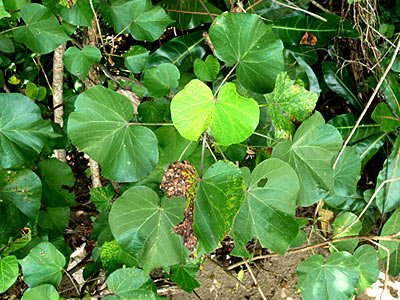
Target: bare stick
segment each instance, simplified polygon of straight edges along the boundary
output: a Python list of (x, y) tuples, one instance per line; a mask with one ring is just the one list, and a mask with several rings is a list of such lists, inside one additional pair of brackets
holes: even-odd
[(322, 21), (326, 22), (328, 21), (324, 18), (316, 14), (301, 8), (292, 4), (291, 5), (279, 2), (280, 1), (274, 0), (270, 0), (273, 2), (277, 4), (285, 7), (290, 8), (294, 10), (300, 11)]
[(238, 65), (239, 64), (239, 60), (228, 73), (221, 82), (216, 91), (214, 94), (214, 98), (216, 96), (223, 85), (228, 79), (234, 71)]
[(367, 103), (364, 109), (360, 115), (353, 128), (349, 135), (345, 141), (333, 165), (333, 169), (335, 169), (339, 160), (341, 156), (345, 150), (346, 147), (350, 141), (361, 122), (366, 113), (371, 105), (377, 94), (386, 77), (395, 61), (395, 60), (400, 49), (400, 38), (395, 49), (392, 57), (384, 72)]
[(264, 294), (258, 283), (256, 278), (253, 273), (251, 268), (247, 262), (245, 262), (245, 264), (250, 274), (250, 276), (251, 276), (255, 286), (257, 286), (257, 288), (263, 300), (267, 300), (267, 299)]

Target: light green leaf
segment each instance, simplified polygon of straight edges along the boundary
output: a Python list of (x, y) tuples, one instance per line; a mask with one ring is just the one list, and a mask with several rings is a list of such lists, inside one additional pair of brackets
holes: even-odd
[(259, 110), (257, 102), (250, 98), (246, 98), (241, 96), (237, 93), (235, 84), (231, 83), (227, 83), (222, 86), (216, 99), (213, 95), (209, 87), (199, 80), (196, 79), (189, 82), (184, 89), (179, 92), (173, 99), (171, 103), (171, 115), (174, 125), (183, 137), (190, 140), (196, 141), (205, 130), (211, 127), (211, 133), (218, 144), (227, 146), (228, 145), (238, 143), (246, 139), (254, 132), (259, 120)]
[(184, 248), (181, 237), (173, 232), (173, 227), (182, 221), (185, 207), (185, 200), (181, 198), (168, 199), (164, 198), (160, 200), (158, 196), (154, 191), (147, 187), (140, 186), (128, 189), (112, 206), (109, 216), (109, 220), (110, 228), (114, 237), (124, 250), (135, 256), (138, 260), (141, 267), (148, 271), (158, 267), (168, 267), (176, 264), (185, 262), (187, 254), (186, 248)]
[(379, 124), (382, 131), (386, 132), (390, 132), (394, 130), (399, 127), (400, 127), (400, 120), (395, 116), (386, 103), (379, 103), (375, 108), (371, 116), (373, 120)]
[(358, 34), (357, 30), (353, 28), (353, 24), (347, 20), (341, 21), (340, 16), (329, 14), (321, 14), (327, 21), (320, 20), (310, 15), (303, 14), (296, 16), (275, 20), (273, 26), (273, 30), (283, 41), (292, 45), (298, 45), (302, 37), (306, 32), (315, 35), (317, 39), (316, 47), (322, 46), (335, 37), (342, 37), (357, 38)]
[(275, 130), (275, 137), (283, 139), (287, 139), (291, 137), (295, 130), (295, 128), (292, 121), (303, 121), (309, 117), (314, 109), (319, 96), (317, 93), (310, 92), (305, 89), (303, 82), (291, 80), (287, 73), (280, 73), (277, 77), (274, 90), (272, 93), (264, 95), (267, 105), (269, 115), (270, 113)]
[(0, 167), (5, 168), (14, 168), (23, 165), (25, 162), (36, 158), (46, 143), (48, 139), (58, 137), (58, 134), (55, 134), (49, 122), (42, 120), (40, 108), (28, 98), (20, 94), (0, 94)]
[(28, 286), (32, 288), (44, 284), (51, 284), (56, 287), (60, 284), (62, 277), (62, 271), (66, 263), (64, 255), (56, 249), (54, 245), (48, 242), (43, 242), (34, 247), (24, 259), (19, 261), (23, 271), (24, 280)]
[(297, 286), (301, 291), (302, 299), (307, 300), (327, 300), (331, 299), (340, 300), (348, 300), (356, 292), (356, 288), (359, 278), (359, 265), (357, 259), (353, 257), (350, 253), (344, 251), (331, 254), (325, 262), (322, 255), (315, 255), (300, 263), (297, 268), (298, 280)]
[(99, 49), (93, 46), (86, 46), (81, 50), (75, 47), (69, 47), (64, 54), (63, 59), (66, 69), (72, 74), (78, 77), (82, 80), (85, 80), (93, 64), (100, 62), (101, 58), (101, 53)]
[(75, 180), (74, 176), (70, 167), (67, 163), (61, 161), (55, 158), (44, 160), (38, 163), (38, 172), (42, 180), (43, 188), (42, 203), (48, 207), (54, 207), (67, 206), (75, 201), (74, 197), (74, 193), (70, 193), (68, 189), (73, 187)]
[(321, 200), (327, 193), (321, 190), (332, 190), (334, 175), (332, 168), (332, 163), (341, 147), (342, 139), (339, 132), (333, 126), (326, 124), (321, 114), (317, 111), (299, 127), (294, 135), (293, 142), (288, 141), (284, 141), (278, 144), (273, 150), (272, 157), (279, 158), (289, 163), (294, 169), (299, 176), (300, 184), (300, 189), (297, 204), (304, 206), (308, 206)]
[(333, 191), (336, 195), (343, 196), (351, 195), (355, 193), (357, 188), (357, 184), (360, 178), (361, 166), (361, 160), (355, 148), (351, 147), (346, 147), (338, 162), (334, 171), (334, 178)]
[(18, 276), (19, 271), (18, 266), (18, 261), (16, 257), (14, 256), (5, 256), (7, 257), (0, 258), (0, 294), (5, 292), (6, 291), (13, 285), (16, 280)]
[(153, 300), (157, 299), (156, 291), (156, 287), (152, 280), (148, 274), (142, 270), (137, 268), (124, 268), (114, 271), (107, 279), (107, 285), (109, 290), (116, 295), (116, 299), (127, 300), (138, 299), (149, 300)]
[(90, 201), (95, 204), (96, 208), (99, 212), (107, 214), (111, 208), (111, 201), (115, 193), (114, 189), (111, 183), (110, 182), (107, 186), (99, 187), (90, 189)]
[(164, 0), (159, 3), (168, 13), (169, 16), (178, 23), (180, 29), (183, 30), (192, 29), (203, 24), (213, 22), (208, 13), (215, 14), (220, 14), (222, 11), (207, 1), (206, 0), (202, 0), (203, 4), (199, 1), (185, 0)]
[[(362, 228), (362, 223), (358, 220), (353, 226), (349, 228), (345, 231), (343, 231), (357, 219), (357, 215), (350, 212), (342, 212), (337, 216), (332, 224), (333, 232), (333, 237), (338, 238), (347, 236), (358, 235)], [(355, 240), (351, 240), (334, 243), (334, 245), (330, 247), (331, 252), (333, 252), (337, 249), (339, 251), (346, 251), (352, 253), (358, 244), (358, 240), (354, 239)]]
[(132, 72), (136, 74), (140, 73), (142, 72), (148, 58), (150, 51), (149, 51), (145, 48), (141, 46), (135, 45), (130, 48), (130, 50), (123, 54), (124, 60), (124, 65)]
[(49, 9), (44, 6), (33, 3), (31, 4), (27, 4), (22, 7), (20, 14), (26, 25), (20, 27), (13, 32), (14, 37), (17, 41), (25, 44), (33, 51), (37, 53), (44, 54), (51, 52), (60, 45), (70, 39), (69, 38), (64, 31), (56, 18)]
[(205, 81), (214, 81), (219, 73), (220, 67), (219, 61), (213, 56), (212, 55), (208, 55), (204, 62), (201, 58), (197, 58), (194, 62), (194, 73), (200, 80)]
[[(389, 260), (389, 275), (396, 276), (400, 274), (400, 242), (390, 241), (380, 241), (380, 244), (388, 250), (390, 255)], [(386, 222), (383, 227), (380, 236), (386, 236), (396, 234), (400, 232), (400, 208), (397, 208)], [(380, 247), (379, 250), (379, 257), (386, 267), (387, 258), (388, 254), (384, 249)]]
[(31, 288), (25, 291), (21, 299), (22, 300), (39, 300), (37, 299), (44, 300), (59, 300), (60, 298), (58, 293), (56, 289), (52, 285), (48, 284), (44, 284), (33, 288)]
[(197, 252), (199, 254), (208, 253), (214, 250), (230, 229), (234, 218), (244, 200), (245, 188), (243, 177), (239, 168), (232, 163), (220, 161), (212, 165), (206, 172), (201, 180), (196, 194), (194, 220), (194, 231), (198, 239)]
[(11, 15), (5, 10), (3, 1), (1, 1), (0, 4), (0, 19), (2, 19), (6, 17), (10, 17)]
[(370, 287), (373, 283), (377, 281), (379, 277), (379, 260), (377, 252), (372, 245), (362, 245), (355, 251), (353, 255), (358, 260), (360, 267), (360, 277), (358, 285), (358, 292), (361, 293), (368, 287)]
[(159, 98), (168, 94), (170, 89), (174, 89), (178, 87), (180, 77), (180, 73), (178, 68), (174, 65), (169, 63), (164, 63), (157, 66), (147, 69), (144, 74), (144, 84), (147, 89), (151, 95), (156, 98)]
[(258, 239), (263, 247), (270, 249), (275, 252), (283, 254), (289, 247), (298, 234), (299, 228), (295, 218), (296, 200), (299, 189), (299, 180), (294, 170), (287, 163), (275, 158), (264, 160), (264, 161), (256, 166), (249, 180), (249, 184), (246, 189), (246, 198), (242, 205), (238, 214), (235, 219), (232, 231), (236, 246), (234, 250), (235, 255), (248, 256), (246, 249), (246, 243), (254, 238)]
[(79, 95), (75, 103), (75, 112), (70, 114), (68, 124), (68, 132), (73, 144), (86, 153), (100, 164), (102, 171), (102, 175), (113, 180), (121, 182), (129, 182), (141, 180), (154, 169), (158, 161), (158, 155), (157, 140), (153, 132), (148, 128), (129, 123), (133, 116), (133, 106), (129, 99), (124, 96), (100, 86), (96, 86)]
[(284, 69), (283, 48), (283, 44), (274, 34), (270, 26), (265, 25), (263, 21), (255, 14), (233, 13), (224, 13), (215, 19), (209, 31), (210, 38), (215, 48), (216, 55), (229, 66), (238, 64), (236, 73), (238, 80), (245, 88), (255, 92), (262, 93), (270, 92), (273, 88), (276, 77)]
[(199, 266), (192, 262), (189, 262), (188, 264), (181, 266), (179, 265), (171, 267), (170, 273), (166, 276), (171, 279), (174, 282), (178, 284), (180, 288), (189, 293), (190, 293), (196, 288), (200, 287), (200, 283), (197, 281), (196, 277), (199, 270)]
[(391, 153), (385, 161), (382, 170), (379, 172), (376, 184), (376, 187), (378, 187), (386, 180), (394, 180), (390, 182), (387, 182), (383, 188), (378, 192), (376, 199), (376, 204), (378, 208), (382, 213), (389, 212), (399, 206), (400, 202), (400, 161), (400, 136), (398, 136), (394, 145)]

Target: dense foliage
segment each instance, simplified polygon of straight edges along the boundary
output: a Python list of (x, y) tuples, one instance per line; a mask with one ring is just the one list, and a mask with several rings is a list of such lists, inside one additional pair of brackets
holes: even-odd
[[(200, 286), (195, 276), (204, 259), (229, 239), (235, 244), (228, 254), (236, 258), (238, 268), (260, 258), (255, 250), (260, 247), (270, 254), (283, 255), (325, 247), (325, 256), (313, 253), (297, 267), (298, 289), (304, 299), (349, 299), (362, 292), (379, 278), (379, 264), (393, 276), (400, 274), (400, 139), (398, 132), (400, 125), (399, 48), (400, 2), (366, 0), (328, 1), (322, 5), (310, 0), (282, 1), (144, 0), (45, 0), (32, 3), (28, 0), (3, 0), (0, 4), (0, 96), (0, 291), (5, 299), (13, 296), (27, 300), (71, 297), (100, 296), (104, 299), (160, 299), (154, 279), (160, 275), (189, 293)], [(60, 283), (82, 267), (85, 283), (67, 293), (61, 292)], [(86, 255), (74, 267), (68, 264), (71, 253), (82, 246)], [(106, 290), (92, 283), (99, 273), (106, 276)]]

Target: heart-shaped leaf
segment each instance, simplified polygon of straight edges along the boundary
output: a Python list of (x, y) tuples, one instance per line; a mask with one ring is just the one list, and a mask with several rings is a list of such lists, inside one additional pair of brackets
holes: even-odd
[(144, 76), (144, 84), (152, 96), (158, 98), (167, 95), (170, 90), (177, 87), (179, 82), (180, 77), (180, 73), (178, 68), (174, 65), (169, 63), (164, 63), (157, 66), (151, 67), (153, 68), (146, 69)]
[(268, 113), (270, 114), (275, 130), (275, 135), (277, 138), (286, 139), (291, 138), (295, 128), (292, 121), (303, 121), (309, 117), (314, 109), (319, 96), (317, 93), (310, 92), (305, 89), (302, 81), (292, 81), (286, 73), (280, 73), (277, 77), (274, 90), (272, 93), (264, 95), (267, 103)]
[(246, 139), (254, 132), (259, 120), (259, 110), (257, 102), (250, 98), (246, 98), (241, 96), (237, 93), (235, 84), (231, 83), (224, 84), (220, 90), (216, 99), (209, 87), (199, 80), (196, 79), (189, 82), (184, 89), (179, 92), (173, 99), (171, 103), (171, 115), (174, 125), (183, 137), (190, 140), (196, 141), (204, 131), (210, 128), (211, 132), (219, 145), (228, 145), (238, 143)]
[(273, 150), (272, 156), (283, 160), (289, 163), (295, 170), (299, 176), (300, 184), (300, 190), (297, 202), (299, 205), (308, 206), (320, 200), (327, 192), (333, 188), (333, 171), (332, 166), (333, 160), (340, 148), (342, 143), (342, 139), (340, 133), (331, 125), (326, 124), (320, 113), (316, 112), (299, 127), (295, 134), (292, 142), (288, 141), (284, 141), (278, 144)]
[(101, 58), (101, 53), (99, 49), (93, 46), (86, 46), (81, 50), (75, 47), (69, 47), (64, 54), (63, 58), (66, 69), (72, 74), (78, 77), (83, 80), (85, 80), (93, 64), (100, 62)]
[(27, 161), (36, 158), (46, 143), (49, 138), (59, 137), (55, 134), (49, 122), (42, 120), (40, 108), (28, 98), (20, 94), (0, 94), (0, 167), (5, 168), (12, 168), (21, 166)]
[(327, 300), (331, 299), (340, 300), (348, 300), (356, 292), (356, 288), (359, 278), (359, 265), (357, 259), (353, 257), (350, 253), (344, 251), (331, 254), (325, 262), (322, 255), (315, 255), (300, 263), (297, 268), (298, 280), (297, 286), (301, 291), (302, 299), (307, 300)]
[(32, 288), (44, 284), (51, 284), (56, 287), (60, 284), (62, 277), (62, 271), (66, 263), (64, 255), (52, 244), (48, 242), (43, 242), (34, 247), (24, 259), (20, 260), (20, 264), (22, 268), (25, 283)]
[(14, 31), (14, 38), (19, 42), (24, 43), (33, 51), (37, 53), (45, 54), (50, 52), (69, 39), (68, 37), (56, 18), (49, 9), (42, 5), (33, 3), (31, 4), (27, 4), (22, 7), (20, 14), (26, 25), (21, 26)]
[(272, 31), (271, 26), (267, 26), (256, 14), (232, 13), (224, 13), (215, 19), (209, 31), (210, 37), (215, 49), (216, 55), (229, 66), (237, 64), (237, 77), (240, 83), (246, 88), (254, 92), (263, 93), (269, 92), (273, 89), (276, 76), (284, 70), (283, 47), (282, 42), (276, 37)]
[(18, 266), (18, 261), (16, 257), (12, 255), (11, 256), (7, 256), (3, 258), (0, 258), (0, 293), (3, 293), (8, 290), (16, 280), (18, 276), (19, 271)]
[(21, 299), (22, 300), (35, 300), (39, 299), (44, 300), (59, 300), (60, 298), (58, 293), (54, 286), (49, 284), (45, 284), (32, 288), (31, 288), (25, 291)]
[(199, 266), (192, 262), (182, 266), (179, 265), (171, 267), (171, 269), (170, 274), (167, 275), (170, 279), (176, 283), (185, 291), (189, 293), (190, 293), (196, 288), (200, 287), (200, 283), (197, 281), (196, 277), (199, 270)]
[[(333, 236), (338, 238), (347, 236), (358, 235), (362, 228), (362, 224), (359, 220), (353, 225), (349, 229), (345, 229), (357, 219), (357, 215), (350, 212), (342, 212), (337, 216), (332, 224), (333, 232)], [(358, 239), (353, 239), (355, 240), (351, 240), (339, 242), (336, 243), (330, 248), (332, 252), (337, 250), (342, 251), (346, 251), (352, 253), (358, 244)]]
[(197, 254), (208, 253), (214, 250), (222, 239), (230, 229), (234, 218), (241, 205), (244, 198), (244, 180), (239, 168), (233, 164), (220, 161), (214, 164), (207, 170), (202, 179), (196, 193), (194, 221), (194, 230), (198, 239)]
[(109, 216), (109, 220), (110, 228), (114, 237), (124, 250), (135, 256), (138, 260), (141, 267), (148, 271), (158, 267), (168, 267), (176, 264), (185, 262), (187, 255), (187, 250), (184, 248), (181, 237), (173, 232), (173, 227), (182, 221), (185, 208), (185, 200), (181, 198), (168, 199), (164, 198), (160, 200), (156, 192), (147, 187), (140, 186), (131, 188), (124, 193), (112, 206)]
[(135, 45), (136, 46), (132, 46), (130, 50), (125, 53), (124, 54), (124, 65), (132, 72), (136, 74), (141, 73), (145, 65), (149, 55), (150, 51), (149, 51), (145, 48), (141, 46)]
[(374, 247), (370, 245), (362, 245), (354, 252), (353, 256), (358, 260), (360, 267), (360, 277), (358, 285), (359, 293), (363, 292), (367, 288), (371, 286), (372, 284), (378, 280), (380, 271), (379, 266), (379, 259), (378, 254)]
[(116, 181), (125, 182), (137, 181), (143, 178), (154, 169), (158, 161), (158, 153), (157, 140), (153, 132), (149, 129), (129, 122), (133, 116), (133, 106), (129, 99), (124, 96), (100, 86), (96, 86), (80, 94), (75, 103), (75, 111), (69, 115), (68, 132), (73, 144), (97, 161), (98, 161), (102, 169), (102, 174), (106, 177)]
[(242, 205), (238, 214), (235, 219), (232, 231), (236, 246), (234, 250), (235, 255), (244, 256), (249, 255), (245, 249), (247, 242), (255, 238), (259, 240), (262, 246), (270, 249), (275, 252), (282, 253), (286, 252), (289, 247), (298, 234), (299, 228), (294, 216), (295, 215), (296, 201), (299, 189), (299, 181), (297, 175), (290, 165), (276, 158), (271, 158), (264, 161), (256, 166), (250, 177), (246, 192), (246, 198)]
[(212, 55), (208, 55), (206, 59), (204, 61), (199, 58), (196, 59), (193, 66), (195, 75), (201, 80), (204, 81), (214, 81), (219, 73), (220, 67), (219, 61), (213, 56)]

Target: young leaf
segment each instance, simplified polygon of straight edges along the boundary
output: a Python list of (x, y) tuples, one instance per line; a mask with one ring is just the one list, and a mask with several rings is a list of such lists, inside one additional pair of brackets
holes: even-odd
[(370, 287), (373, 283), (377, 281), (379, 277), (379, 260), (377, 252), (372, 245), (362, 245), (354, 252), (353, 256), (358, 260), (360, 268), (360, 277), (358, 285), (358, 292), (361, 293), (368, 287)]
[(379, 103), (375, 108), (371, 116), (373, 120), (379, 124), (381, 128), (382, 131), (386, 132), (390, 132), (394, 130), (399, 127), (400, 127), (400, 120), (397, 118), (395, 116), (390, 109), (386, 103)]
[(33, 3), (31, 4), (27, 4), (22, 7), (20, 14), (26, 25), (20, 27), (13, 32), (16, 41), (24, 43), (34, 52), (42, 54), (45, 54), (50, 52), (69, 39), (65, 32), (59, 23), (57, 19), (48, 8), (39, 4)]
[(172, 265), (185, 262), (187, 254), (186, 248), (184, 248), (181, 237), (173, 232), (173, 227), (182, 221), (185, 207), (185, 200), (181, 198), (168, 199), (164, 198), (160, 200), (157, 194), (148, 187), (141, 186), (128, 189), (121, 197), (117, 199), (113, 205), (109, 215), (109, 220), (110, 228), (114, 237), (124, 250), (133, 255), (137, 258), (141, 267), (148, 271), (158, 267), (168, 267)]
[(296, 174), (289, 164), (275, 158), (271, 158), (263, 161), (262, 163), (258, 164), (252, 173), (246, 191), (246, 197), (234, 222), (232, 232), (236, 246), (234, 250), (234, 255), (245, 256), (249, 256), (245, 249), (247, 242), (255, 238), (259, 240), (262, 246), (282, 254), (287, 251), (289, 247), (298, 234), (299, 228), (294, 216), (296, 205), (296, 200), (299, 189), (299, 181)]
[(385, 161), (382, 169), (379, 173), (376, 184), (376, 188), (386, 180), (394, 180), (394, 181), (386, 183), (384, 187), (378, 192), (376, 199), (376, 204), (378, 208), (382, 213), (391, 211), (395, 208), (400, 204), (400, 163), (400, 136), (398, 136), (392, 150), (392, 152), (389, 156)]
[(170, 274), (167, 275), (168, 279), (169, 278), (174, 282), (178, 284), (180, 288), (189, 293), (190, 293), (196, 288), (200, 287), (200, 283), (197, 281), (196, 276), (199, 269), (199, 266), (192, 262), (190, 262), (187, 264), (182, 266), (180, 265), (172, 266), (170, 269)]
[(0, 258), (0, 294), (5, 292), (6, 291), (13, 285), (16, 280), (18, 276), (19, 271), (18, 266), (18, 261), (16, 257), (12, 255), (11, 256), (7, 256), (2, 258)]
[(273, 33), (271, 27), (266, 25), (256, 14), (232, 13), (224, 13), (215, 19), (209, 31), (210, 38), (215, 48), (216, 55), (229, 66), (237, 64), (237, 76), (238, 80), (245, 88), (255, 92), (262, 93), (270, 92), (273, 88), (276, 77), (284, 69), (283, 48), (283, 44)]
[(149, 51), (145, 48), (141, 46), (135, 45), (136, 46), (132, 46), (130, 50), (125, 53), (124, 54), (124, 65), (132, 72), (136, 74), (140, 73), (142, 72), (148, 58), (150, 51)]
[(196, 141), (205, 130), (211, 127), (211, 133), (219, 144), (225, 146), (243, 141), (253, 133), (259, 121), (259, 110), (257, 102), (250, 98), (246, 98), (241, 96), (237, 93), (235, 84), (231, 83), (227, 83), (223, 85), (216, 99), (214, 97), (210, 88), (200, 81), (196, 79), (189, 82), (184, 89), (179, 92), (173, 99), (171, 103), (171, 115), (173, 123), (181, 135), (185, 138), (191, 140)]
[(205, 81), (214, 81), (219, 73), (220, 67), (219, 61), (213, 56), (212, 55), (208, 55), (205, 61), (204, 61), (199, 58), (197, 58), (194, 62), (194, 72), (195, 74), (200, 80)]
[(107, 214), (110, 211), (111, 207), (111, 201), (115, 193), (114, 189), (111, 183), (110, 183), (106, 186), (96, 188), (92, 188), (90, 191), (90, 201), (95, 204), (96, 208), (99, 212)]
[(147, 69), (144, 74), (144, 84), (147, 89), (151, 95), (156, 98), (159, 98), (168, 94), (170, 90), (177, 88), (179, 81), (180, 77), (180, 73), (178, 68), (174, 65), (169, 63), (164, 63), (157, 66)]
[[(359, 234), (362, 228), (362, 223), (358, 220), (354, 225), (343, 232), (343, 231), (357, 219), (357, 215), (350, 212), (341, 212), (335, 219), (332, 225), (333, 231), (333, 236), (338, 237), (336, 238), (355, 235)], [(352, 253), (358, 244), (358, 240), (354, 239), (354, 240), (343, 241), (341, 242), (335, 243), (330, 247), (331, 253), (337, 249), (339, 251), (346, 251)]]
[(23, 165), (26, 161), (34, 159), (40, 152), (48, 139), (58, 137), (58, 134), (54, 133), (52, 128), (49, 122), (42, 120), (40, 108), (28, 98), (20, 94), (0, 94), (0, 168), (14, 168)]
[(305, 89), (303, 82), (291, 80), (287, 73), (280, 73), (277, 77), (274, 90), (272, 93), (264, 95), (267, 104), (268, 112), (271, 116), (275, 131), (275, 136), (278, 138), (287, 139), (292, 136), (295, 129), (292, 121), (303, 121), (309, 117), (314, 109), (319, 96), (317, 93), (310, 92)]
[(238, 167), (230, 163), (219, 161), (211, 166), (204, 175), (196, 192), (194, 222), (194, 230), (198, 239), (197, 254), (209, 253), (214, 250), (220, 241), (227, 233), (230, 229), (234, 218), (240, 207), (244, 198), (245, 189), (243, 177)]
[(81, 50), (75, 47), (69, 47), (65, 52), (63, 58), (66, 69), (72, 74), (78, 77), (83, 80), (85, 80), (93, 64), (100, 62), (101, 58), (101, 53), (99, 49), (93, 46), (86, 46)]
[(333, 188), (333, 178), (332, 162), (337, 153), (340, 149), (342, 143), (342, 139), (339, 132), (333, 126), (326, 124), (320, 113), (316, 112), (299, 127), (295, 134), (292, 142), (288, 141), (284, 141), (278, 144), (273, 150), (272, 157), (279, 158), (289, 163), (294, 169), (299, 176), (300, 184), (300, 189), (297, 204), (304, 206), (308, 206), (320, 200), (326, 193), (321, 189), (330, 190)]
[(149, 129), (145, 127), (136, 125), (129, 122), (133, 116), (133, 106), (129, 99), (124, 96), (100, 86), (96, 86), (79, 95), (75, 103), (75, 111), (69, 115), (68, 132), (73, 144), (86, 153), (98, 162), (102, 168), (102, 175), (113, 180), (121, 182), (129, 182), (141, 180), (154, 169), (158, 161), (158, 153), (157, 140), (153, 132)]
[(298, 279), (298, 287), (301, 291), (302, 299), (307, 300), (327, 300), (331, 299), (340, 300), (348, 300), (356, 292), (356, 288), (359, 278), (359, 265), (357, 259), (353, 257), (350, 253), (344, 251), (342, 252), (332, 253), (325, 262), (322, 255), (315, 255), (307, 259), (298, 265), (297, 269)]
[(124, 268), (114, 271), (107, 279), (107, 283), (108, 289), (117, 296), (114, 299), (122, 300), (135, 299), (157, 300), (156, 287), (149, 275), (144, 271), (140, 269), (136, 268)]
[[(388, 250), (390, 255), (389, 260), (389, 275), (396, 276), (400, 274), (400, 242), (390, 241), (380, 241), (380, 244)], [(386, 222), (383, 227), (381, 232), (381, 236), (385, 236), (400, 233), (400, 208), (397, 208)], [(386, 267), (387, 258), (388, 254), (383, 248), (379, 248), (379, 257)]]
[(39, 300), (37, 299), (46, 300), (59, 300), (60, 298), (58, 293), (54, 286), (49, 284), (44, 284), (33, 288), (31, 288), (25, 291), (21, 299), (22, 300)]
[(23, 271), (24, 280), (28, 286), (32, 288), (44, 284), (51, 284), (56, 287), (60, 284), (62, 277), (62, 271), (66, 263), (64, 255), (56, 249), (54, 245), (48, 242), (43, 242), (33, 248), (25, 258), (19, 261)]

